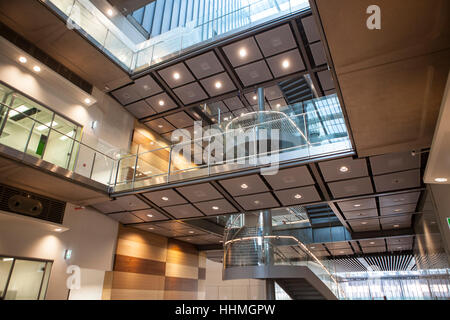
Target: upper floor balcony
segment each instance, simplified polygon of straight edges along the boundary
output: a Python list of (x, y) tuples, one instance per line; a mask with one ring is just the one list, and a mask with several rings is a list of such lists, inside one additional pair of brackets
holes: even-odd
[[(137, 31), (129, 32), (133, 25), (126, 19), (118, 20), (113, 18), (117, 13), (110, 9), (103, 12), (88, 0), (44, 0), (44, 4), (66, 21), (69, 28), (76, 29), (94, 45), (130, 73), (140, 71), (208, 44), (270, 21), (289, 16), (309, 9), (309, 2), (305, 0), (277, 0), (273, 1), (265, 0), (249, 1), (245, 0), (235, 1), (234, 7), (222, 5), (217, 1), (194, 1), (185, 8), (184, 19), (179, 18), (179, 11), (168, 7), (153, 13), (152, 24), (159, 24), (158, 35), (147, 37), (136, 35)], [(170, 28), (163, 25), (172, 25), (176, 19), (176, 27)]]

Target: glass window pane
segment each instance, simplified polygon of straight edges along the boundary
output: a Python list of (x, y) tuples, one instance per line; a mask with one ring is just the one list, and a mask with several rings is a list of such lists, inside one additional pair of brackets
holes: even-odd
[(36, 123), (33, 128), (32, 134), (29, 138), (29, 140), (27, 148), (26, 153), (34, 156), (39, 158), (42, 157), (44, 151), (48, 140), (49, 128), (43, 125), (39, 125)]
[(25, 147), (32, 127), (34, 122), (32, 119), (26, 117), (22, 114), (13, 110), (9, 111), (9, 115), (7, 119), (0, 137), (0, 143), (7, 146), (23, 152), (25, 151)]
[(4, 293), (7, 282), (11, 269), (12, 264), (14, 259), (9, 257), (4, 257), (0, 258), (0, 297), (2, 297)]
[(53, 164), (55, 164), (63, 168), (67, 168), (70, 160), (74, 144), (74, 140), (53, 130), (51, 130), (48, 141), (47, 146), (45, 150), (43, 159)]
[(39, 295), (39, 300), (44, 300), (46, 295), (48, 285), (48, 281), (49, 279), (52, 266), (52, 262), (47, 262), (43, 281), (41, 291)]
[(44, 274), (46, 262), (32, 261), (20, 260), (16, 260), (4, 300), (37, 300)]

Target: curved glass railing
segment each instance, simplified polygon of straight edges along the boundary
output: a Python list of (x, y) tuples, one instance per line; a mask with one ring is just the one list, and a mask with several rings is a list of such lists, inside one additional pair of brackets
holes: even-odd
[(296, 160), (308, 159), (353, 151), (338, 98), (334, 94), (282, 108), (278, 111), (251, 112), (210, 127), (194, 127), (193, 135), (187, 130), (176, 130), (172, 135), (172, 144), (156, 149), (122, 157), (118, 161), (114, 191), (134, 190), (151, 186), (221, 174), (234, 171), (255, 168), (263, 168), (262, 170), (276, 170), (278, 164)]
[(142, 70), (192, 50), (198, 46), (206, 44), (268, 21), (308, 9), (310, 3), (306, 0), (264, 0), (248, 1), (246, 5), (235, 10), (214, 18), (199, 17), (183, 26), (166, 33), (138, 43), (130, 39), (128, 35), (118, 27), (89, 0), (42, 0), (45, 4), (67, 22), (67, 27), (78, 30), (93, 44), (109, 56), (130, 73)]
[(307, 267), (339, 298), (345, 298), (345, 294), (334, 274), (335, 267), (332, 260), (324, 259), (318, 257), (301, 241), (294, 236), (290, 235), (271, 235), (264, 234), (265, 232), (262, 218), (258, 218), (256, 214), (249, 214), (255, 218), (252, 222), (248, 223), (249, 215), (241, 214), (231, 215), (226, 226), (223, 245), (224, 249), (223, 268), (242, 267), (251, 267), (273, 265), (275, 266), (280, 265), (303, 266)]

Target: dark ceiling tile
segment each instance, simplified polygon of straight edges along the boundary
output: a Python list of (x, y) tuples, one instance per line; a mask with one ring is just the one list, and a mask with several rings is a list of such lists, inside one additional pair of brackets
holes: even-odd
[(228, 108), (232, 111), (240, 109), (245, 108), (245, 107), (241, 100), (236, 96), (231, 98), (230, 98), (223, 100), (223, 101)]
[(193, 217), (199, 216), (203, 216), (203, 214), (191, 204), (184, 204), (182, 205), (173, 206), (169, 207), (165, 207), (164, 209), (177, 219)]
[(313, 57), (315, 66), (319, 66), (327, 63), (327, 60), (324, 48), (322, 42), (316, 42), (318, 43), (311, 44), (310, 47), (311, 53)]
[(354, 211), (344, 211), (343, 213), (346, 219), (357, 219), (369, 217), (374, 217), (378, 216), (378, 211), (375, 207), (374, 209), (369, 209)]
[(208, 215), (226, 214), (231, 213), (236, 213), (238, 210), (230, 203), (227, 200), (223, 199), (217, 199), (215, 200), (210, 201), (195, 203), (194, 205), (205, 214)]
[(305, 186), (307, 187), (302, 187), (284, 190), (274, 192), (278, 198), (284, 206), (294, 205), (298, 204), (314, 202), (322, 200), (315, 187), (315, 186)]
[(236, 196), (264, 192), (269, 190), (264, 183), (261, 178), (257, 175), (252, 175), (248, 176), (240, 177), (218, 181), (231, 195)]
[(210, 51), (193, 58), (186, 60), (187, 65), (195, 76), (199, 79), (218, 73), (224, 70), (220, 62), (216, 56), (214, 52)]
[(101, 212), (106, 214), (107, 213), (119, 212), (124, 211), (124, 210), (120, 204), (117, 201), (113, 200), (108, 200), (108, 201), (91, 205), (92, 207)]
[(283, 98), (283, 93), (277, 84), (276, 85), (265, 88), (264, 91), (265, 97), (269, 100), (280, 99), (278, 98)]
[(362, 178), (352, 179), (348, 180), (332, 182), (328, 183), (328, 185), (332, 193), (335, 198), (342, 198), (348, 196), (352, 196), (370, 194), (374, 192), (371, 182), (369, 177), (364, 177)]
[(194, 125), (194, 121), (188, 114), (183, 111), (180, 112), (176, 113), (175, 113), (165, 117), (164, 118), (177, 128), (184, 128), (189, 127)]
[(130, 212), (134, 215), (142, 220), (146, 222), (155, 221), (168, 220), (168, 217), (165, 216), (154, 209), (147, 209), (145, 210), (141, 210)]
[(178, 87), (185, 84), (189, 83), (195, 80), (195, 79), (187, 68), (183, 63), (178, 63), (178, 64), (168, 67), (158, 71), (158, 73), (168, 85), (172, 88)]
[(301, 20), (307, 39), (309, 43), (315, 42), (321, 40), (319, 30), (318, 30), (314, 15), (312, 15), (301, 19)]
[(368, 247), (362, 247), (363, 253), (367, 254), (374, 253), (381, 253), (386, 251), (386, 247), (384, 246), (372, 246)]
[(138, 100), (142, 98), (140, 96), (138, 93), (135, 89), (134, 83), (126, 86), (116, 90), (112, 91), (111, 94), (123, 105), (129, 104)]
[(291, 29), (288, 24), (286, 24), (276, 28), (266, 31), (255, 36), (256, 39), (263, 53), (266, 57), (297, 47), (297, 45), (293, 35)]
[(184, 86), (174, 89), (175, 94), (180, 98), (182, 102), (186, 105), (202, 100), (209, 98), (205, 92), (197, 82), (195, 82)]
[(359, 240), (360, 245), (363, 247), (383, 247), (385, 246), (385, 242), (384, 239), (368, 239), (364, 240)]
[(414, 203), (412, 204), (416, 204), (418, 200), (420, 195), (420, 191), (416, 191), (418, 192), (404, 193), (388, 196), (379, 197), (380, 206), (382, 207), (386, 207), (400, 205)]
[(161, 93), (161, 94), (156, 95), (146, 99), (145, 101), (158, 113), (164, 112), (175, 108), (178, 107), (176, 103), (165, 93)]
[(136, 102), (126, 106), (125, 109), (129, 111), (131, 113), (138, 119), (144, 118), (152, 115), (156, 112), (143, 100)]
[(177, 205), (178, 204), (187, 203), (187, 201), (173, 190), (169, 189), (166, 190), (156, 191), (146, 193), (142, 194), (148, 199), (157, 205), (161, 207)]
[(402, 153), (393, 153), (375, 156), (370, 157), (371, 168), (374, 175), (378, 175), (387, 173), (392, 172), (403, 171), (413, 169), (420, 168), (420, 156), (412, 156), (410, 152), (404, 152)]
[(258, 47), (254, 38), (250, 37), (231, 44), (224, 47), (222, 47), (228, 59), (234, 67), (240, 66), (240, 65), (255, 61), (263, 58), (263, 57)]
[(302, 166), (279, 170), (276, 175), (265, 175), (264, 177), (271, 186), (272, 188), (276, 190), (289, 188), (302, 186), (313, 185), (315, 182), (308, 170), (306, 166)]
[(227, 73), (223, 72), (201, 80), (200, 81), (202, 85), (211, 97), (223, 94), (237, 89), (230, 78)]
[(350, 157), (346, 157), (348, 158), (337, 159), (329, 161), (320, 162), (319, 166), (325, 181), (332, 181), (341, 180), (359, 177), (368, 176), (367, 164), (365, 159), (353, 159)]
[(273, 78), (266, 63), (263, 61), (259, 61), (235, 69), (235, 70), (245, 87), (270, 80)]
[(109, 214), (108, 217), (109, 217), (124, 224), (138, 223), (143, 222), (142, 220), (132, 214), (128, 212), (123, 212), (119, 213)]
[(420, 169), (415, 169), (413, 170), (405, 171), (401, 172), (393, 173), (382, 175), (374, 176), (374, 181), (377, 192), (381, 192), (419, 187), (420, 187)]
[(187, 199), (192, 202), (200, 202), (210, 200), (224, 198), (211, 184), (207, 183), (203, 183), (199, 184), (177, 188), (177, 191), (181, 193)]
[(251, 195), (236, 197), (235, 196), (235, 200), (246, 210), (257, 210), (266, 208), (270, 208), (279, 207), (278, 203), (271, 193), (267, 192), (268, 193), (262, 193)]
[(282, 77), (282, 76), (305, 70), (305, 66), (302, 58), (298, 50), (296, 48), (295, 50), (289, 51), (272, 57), (267, 59), (267, 62), (272, 72), (275, 77)]
[(391, 215), (407, 213), (415, 212), (416, 206), (416, 204), (405, 204), (407, 205), (402, 205), (386, 207), (382, 207), (381, 210), (381, 215)]
[(375, 198), (365, 198), (367, 199), (362, 199), (347, 201), (343, 201), (338, 203), (339, 208), (343, 211), (351, 211), (356, 210), (356, 211), (376, 208), (376, 203)]
[(155, 82), (151, 76), (147, 75), (145, 76), (135, 80), (135, 89), (138, 93), (141, 98), (145, 98), (156, 94), (162, 92), (162, 90), (160, 86)]
[(145, 123), (148, 127), (152, 129), (158, 133), (164, 133), (172, 131), (176, 129), (174, 126), (173, 126), (163, 118), (160, 118), (146, 122)]
[(144, 202), (135, 196), (133, 195), (129, 195), (127, 196), (119, 197), (115, 200), (117, 204), (121, 206), (124, 210), (128, 210), (129, 211), (143, 209), (149, 208), (149, 205), (148, 205)]
[(277, 99), (269, 101), (269, 103), (272, 109), (275, 110), (281, 110), (279, 109), (287, 106), (289, 106), (288, 105), (284, 98), (279, 98), (281, 99)]

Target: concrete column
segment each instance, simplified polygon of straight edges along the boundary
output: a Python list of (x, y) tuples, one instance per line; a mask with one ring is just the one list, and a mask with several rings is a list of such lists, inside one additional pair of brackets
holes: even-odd
[(266, 300), (275, 300), (275, 281), (272, 279), (266, 279), (265, 287), (266, 291)]

